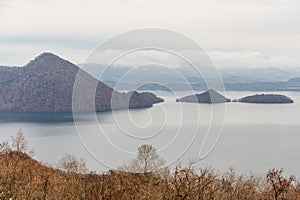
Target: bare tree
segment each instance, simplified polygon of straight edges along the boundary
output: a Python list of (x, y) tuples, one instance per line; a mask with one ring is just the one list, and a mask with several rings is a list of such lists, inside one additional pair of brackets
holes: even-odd
[(28, 140), (26, 140), (24, 135), (21, 129), (20, 128), (16, 135), (11, 137), (11, 145), (10, 150), (17, 153), (18, 154), (26, 154), (31, 157), (34, 156), (34, 151), (33, 149), (29, 149)]
[(87, 169), (85, 161), (82, 159), (78, 159), (74, 156), (73, 155), (65, 154), (59, 161), (57, 166), (59, 169), (68, 173), (81, 173), (79, 174), (86, 173), (87, 171)]
[(164, 159), (160, 158), (154, 146), (148, 144), (144, 144), (139, 147), (138, 146), (137, 154), (137, 158), (131, 160), (128, 165), (124, 165), (126, 166), (119, 168), (123, 170), (130, 172), (141, 173), (145, 173), (149, 172), (161, 174), (167, 170), (167, 167), (165, 167), (166, 162)]
[(12, 137), (12, 146), (14, 150), (14, 151), (18, 152), (22, 152), (25, 153), (28, 149), (28, 142), (29, 141), (25, 140), (25, 137), (21, 129), (20, 128), (16, 135)]
[(4, 141), (0, 143), (0, 154), (6, 154), (12, 151), (12, 150), (9, 144), (9, 141)]
[(273, 168), (268, 171), (266, 178), (267, 178), (267, 182), (271, 185), (273, 191), (273, 195), (275, 200), (282, 199), (288, 199), (286, 198), (285, 197), (286, 193), (288, 193), (289, 192), (293, 182), (295, 181), (295, 177), (293, 176), (288, 177), (290, 178), (285, 178), (283, 175), (283, 169), (277, 169)]

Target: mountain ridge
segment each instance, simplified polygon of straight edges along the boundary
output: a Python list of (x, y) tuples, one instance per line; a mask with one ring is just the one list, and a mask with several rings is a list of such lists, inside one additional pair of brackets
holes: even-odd
[[(109, 86), (115, 88), (117, 81), (118, 83), (121, 78), (123, 83), (118, 85), (118, 89), (129, 90), (136, 88), (137, 83), (141, 83), (140, 85), (145, 83), (144, 77), (147, 76), (149, 80), (157, 80), (160, 84), (165, 85), (170, 89), (176, 91), (184, 91), (192, 89), (197, 90), (206, 90), (208, 89), (202, 76), (197, 71), (192, 69), (189, 67), (157, 67), (149, 65), (149, 66), (143, 68), (146, 70), (132, 70), (134, 67), (117, 65), (108, 67), (99, 64), (91, 63), (79, 64), (79, 66), (91, 74), (101, 74), (102, 76), (100, 80)], [(293, 68), (273, 67), (267, 68), (223, 68), (219, 69), (221, 77), (224, 83), (225, 91), (284, 91), (295, 90), (300, 91), (300, 81), (291, 83), (289, 80), (300, 76), (300, 69)], [(157, 85), (156, 87), (152, 85), (151, 87), (143, 87), (144, 90), (162, 90), (161, 86)], [(128, 79), (123, 79), (124, 75), (128, 76), (129, 71), (132, 78)], [(178, 77), (179, 73), (182, 77)]]

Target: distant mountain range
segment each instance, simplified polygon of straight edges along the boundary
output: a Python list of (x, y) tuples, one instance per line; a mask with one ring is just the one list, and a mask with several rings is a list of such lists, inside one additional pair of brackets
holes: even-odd
[[(96, 64), (81, 64), (80, 67), (92, 74), (101, 74), (101, 77), (96, 77), (109, 86), (115, 88), (117, 83), (120, 82), (117, 86), (119, 90), (129, 90), (133, 89), (146, 90), (190, 90), (191, 88), (195, 90), (206, 90), (208, 89), (203, 78), (201, 76), (197, 71), (191, 68), (184, 67), (170, 68), (158, 66), (149, 66), (134, 68), (135, 67), (119, 66), (114, 66), (106, 69), (104, 66)], [(270, 91), (293, 90), (300, 91), (300, 77), (300, 69), (294, 68), (277, 68), (272, 67), (268, 68), (232, 68), (220, 69), (220, 74), (224, 83), (225, 90), (244, 91)]]
[[(113, 93), (118, 100), (118, 104), (113, 107), (117, 109), (134, 108), (141, 108), (150, 107), (155, 103), (162, 102), (163, 100), (150, 93), (139, 93), (135, 92), (121, 93), (114, 90), (110, 87), (94, 78), (89, 74), (80, 69), (76, 65), (51, 53), (43, 53), (23, 67), (0, 67), (0, 111), (15, 112), (72, 112), (72, 95), (74, 83), (79, 70), (81, 73), (82, 89), (84, 96), (82, 96), (76, 111), (106, 111), (112, 109), (111, 100)], [(95, 108), (87, 103), (86, 99), (94, 96), (95, 100)], [(90, 86), (96, 86), (96, 91), (92, 95)]]

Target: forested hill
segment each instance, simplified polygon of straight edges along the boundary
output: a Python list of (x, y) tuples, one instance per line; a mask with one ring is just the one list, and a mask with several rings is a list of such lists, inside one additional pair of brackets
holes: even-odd
[[(72, 112), (72, 96), (73, 88), (77, 73), (79, 69), (76, 65), (51, 53), (43, 53), (23, 67), (0, 67), (0, 111), (15, 112)], [(116, 91), (94, 78), (88, 73), (82, 72), (83, 76), (84, 86), (83, 91), (90, 90), (89, 86), (98, 85), (95, 93), (95, 111), (104, 111), (111, 110), (111, 101), (112, 93), (114, 93), (119, 101), (118, 109), (151, 107), (155, 103), (163, 101), (162, 99), (148, 93), (138, 93), (134, 92), (128, 93), (121, 93)], [(85, 103), (84, 97), (78, 106), (78, 111), (90, 111), (91, 107)], [(152, 98), (148, 98), (150, 94)]]

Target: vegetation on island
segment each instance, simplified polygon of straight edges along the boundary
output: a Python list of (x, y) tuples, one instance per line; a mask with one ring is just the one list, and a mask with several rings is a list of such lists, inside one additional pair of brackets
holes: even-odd
[[(183, 97), (179, 99), (176, 99), (176, 102), (207, 103), (212, 103), (210, 104), (217, 103), (222, 103), (231, 102), (231, 99), (229, 99), (219, 93), (213, 89), (210, 89), (200, 94), (196, 94)], [(254, 103), (273, 104), (280, 104), (293, 103), (294, 101), (290, 98), (284, 95), (278, 94), (254, 94), (256, 95), (252, 95), (237, 99), (232, 100), (232, 102)]]
[(223, 103), (230, 102), (231, 100), (222, 95), (213, 89), (208, 89), (208, 90), (200, 94), (196, 94), (183, 97), (179, 99), (176, 99), (176, 102), (183, 102), (200, 103)]
[(232, 168), (225, 172), (221, 173), (211, 168), (197, 168), (192, 164), (185, 166), (178, 165), (174, 170), (163, 170), (165, 173), (160, 173), (162, 169), (167, 169), (164, 160), (158, 156), (154, 147), (150, 145), (143, 145), (138, 148), (137, 158), (133, 159), (128, 165), (124, 166), (127, 170), (133, 169), (132, 173), (121, 170), (110, 170), (103, 173), (89, 172), (83, 160), (70, 155), (64, 156), (55, 167), (37, 161), (32, 158), (34, 152), (28, 150), (28, 143), (21, 132), (11, 138), (11, 142), (5, 141), (0, 144), (0, 200), (13, 199), (106, 199), (186, 199), (245, 200), (295, 200), (300, 199), (300, 182), (293, 176), (288, 177), (284, 176), (282, 169), (270, 169), (264, 177), (249, 175), (238, 175)]
[(257, 94), (255, 95), (247, 96), (242, 98), (236, 101), (239, 101), (237, 102), (250, 103), (255, 103), (276, 104), (280, 104), (293, 103), (294, 101), (290, 98), (284, 95), (276, 94)]

